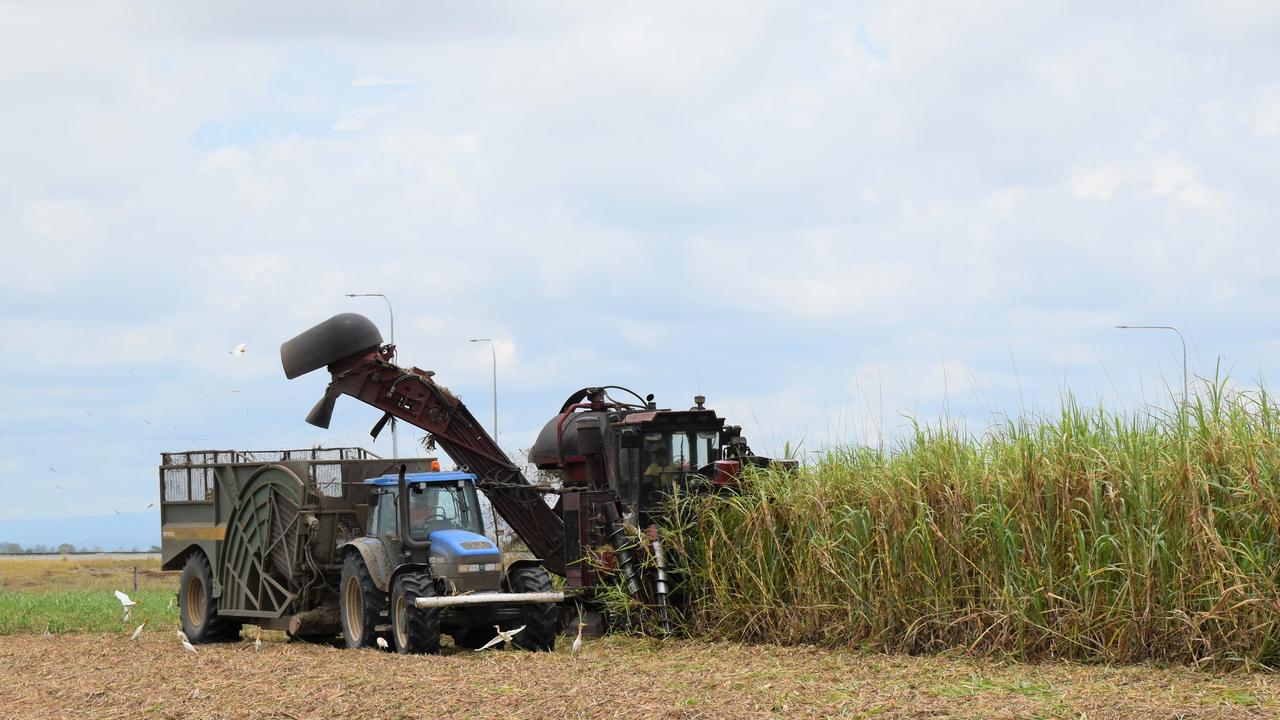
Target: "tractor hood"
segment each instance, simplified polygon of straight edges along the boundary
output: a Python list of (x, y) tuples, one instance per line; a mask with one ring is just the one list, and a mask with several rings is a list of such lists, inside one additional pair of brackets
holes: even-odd
[(456, 529), (435, 530), (429, 534), (433, 552), (448, 557), (460, 559), (483, 556), (488, 557), (497, 555), (498, 549), (494, 543), (484, 536), (473, 532)]

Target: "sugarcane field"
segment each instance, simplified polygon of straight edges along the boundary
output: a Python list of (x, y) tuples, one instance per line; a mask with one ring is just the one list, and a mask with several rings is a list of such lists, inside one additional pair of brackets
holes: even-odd
[(156, 3), (71, 1), (1, 5), (0, 248), (0, 718), (290, 719), (597, 718), (1280, 718), (1280, 355), (1280, 4), (1227, 0), (1151, 4), (834, 2), (574, 3)]

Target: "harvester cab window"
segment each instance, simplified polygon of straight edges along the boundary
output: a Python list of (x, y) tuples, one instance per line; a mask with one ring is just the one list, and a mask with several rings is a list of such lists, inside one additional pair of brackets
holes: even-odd
[(691, 465), (692, 460), (691, 455), (691, 449), (687, 435), (680, 433), (676, 433), (671, 436), (670, 441), (670, 462), (675, 468), (684, 469), (688, 469)]
[(696, 433), (695, 447), (696, 449), (696, 460), (692, 467), (697, 468), (705, 466), (719, 458), (719, 434), (713, 431), (705, 431)]

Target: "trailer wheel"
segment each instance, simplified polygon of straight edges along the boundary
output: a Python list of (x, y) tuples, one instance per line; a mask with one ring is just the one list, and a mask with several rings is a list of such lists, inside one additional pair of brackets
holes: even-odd
[(241, 623), (219, 615), (218, 610), (218, 599), (213, 596), (212, 570), (205, 553), (197, 551), (188, 556), (182, 572), (178, 596), (182, 629), (191, 643), (202, 643), (235, 641), (239, 639)]
[(339, 600), (341, 622), (345, 644), (349, 648), (373, 647), (377, 634), (376, 628), (387, 605), (386, 596), (376, 587), (364, 561), (358, 552), (350, 552), (345, 559), (341, 574)]
[(430, 575), (408, 572), (396, 578), (393, 586), (391, 612), (393, 642), (397, 653), (404, 654), (437, 653), (440, 647), (440, 609), (418, 609), (413, 602), (420, 597), (432, 597), (436, 595)]
[[(523, 605), (523, 619), (524, 629), (511, 640), (515, 647), (526, 650), (550, 652), (554, 650), (556, 636), (558, 632), (558, 606), (554, 603), (533, 603)], [(523, 565), (511, 569), (507, 578), (508, 589), (514, 593), (553, 592), (549, 573), (544, 567), (533, 565)]]

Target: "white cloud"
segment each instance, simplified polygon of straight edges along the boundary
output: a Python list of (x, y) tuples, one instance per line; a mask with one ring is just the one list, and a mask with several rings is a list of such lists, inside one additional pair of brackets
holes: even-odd
[(1259, 93), (1259, 97), (1253, 119), (1253, 130), (1259, 137), (1272, 138), (1280, 137), (1280, 86), (1272, 86)]
[(396, 105), (379, 105), (377, 106), (366, 106), (355, 109), (334, 123), (333, 130), (337, 132), (352, 132), (366, 129), (373, 119), (396, 109)]
[(201, 162), (201, 169), (214, 171), (239, 169), (247, 166), (252, 162), (253, 156), (245, 149), (234, 145), (227, 145), (205, 155)]
[(48, 240), (64, 240), (86, 236), (93, 224), (90, 211), (75, 202), (51, 200), (40, 200), (28, 206), (23, 213), (23, 221), (30, 231)]
[(356, 78), (351, 82), (351, 86), (357, 88), (402, 85), (407, 82), (401, 78), (390, 78), (380, 74), (366, 74)]
[(1152, 180), (1152, 190), (1159, 195), (1172, 195), (1183, 205), (1198, 209), (1218, 204), (1220, 200), (1219, 195), (1203, 184), (1191, 167), (1178, 155), (1170, 154), (1151, 160)]
[(1110, 200), (1115, 190), (1124, 177), (1124, 171), (1119, 165), (1114, 163), (1098, 165), (1080, 170), (1073, 174), (1068, 181), (1068, 188), (1077, 199), (1085, 199)]

